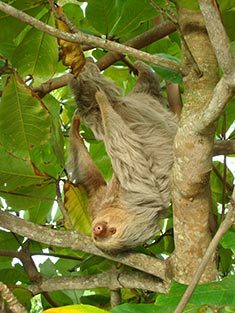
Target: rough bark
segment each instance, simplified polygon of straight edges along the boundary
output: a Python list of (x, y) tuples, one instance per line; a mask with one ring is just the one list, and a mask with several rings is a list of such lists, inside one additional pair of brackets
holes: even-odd
[[(175, 159), (172, 176), (172, 192), (174, 219), (175, 250), (171, 260), (174, 278), (178, 281), (184, 283), (189, 283), (199, 264), (211, 240), (211, 235), (209, 221), (211, 209), (211, 198), (209, 184), (209, 178), (212, 165), (213, 143), (215, 126), (214, 122), (199, 132), (197, 127), (198, 119), (203, 108), (207, 105), (211, 98), (218, 79), (217, 74), (218, 68), (216, 58), (208, 37), (202, 16), (199, 12), (179, 8), (179, 22), (182, 33), (192, 54), (204, 76), (199, 78), (195, 72), (186, 56), (187, 54), (183, 47), (183, 60), (185, 65), (188, 69), (188, 73), (185, 79), (185, 91), (183, 96), (184, 102), (179, 128), (174, 145)], [(209, 263), (202, 277), (201, 281), (210, 281), (216, 278), (217, 274), (216, 265), (213, 257)]]

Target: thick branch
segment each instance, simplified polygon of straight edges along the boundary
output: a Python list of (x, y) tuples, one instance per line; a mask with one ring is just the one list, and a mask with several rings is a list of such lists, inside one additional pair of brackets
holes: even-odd
[(216, 141), (214, 145), (214, 149), (213, 154), (215, 156), (220, 155), (235, 154), (235, 140), (219, 140), (221, 141)]
[(74, 34), (63, 32), (44, 23), (7, 4), (0, 1), (0, 10), (7, 14), (12, 16), (40, 30), (58, 38), (63, 39), (70, 42), (74, 42), (82, 44), (93, 45), (105, 49), (129, 55), (138, 59), (175, 70), (176, 71), (181, 71), (181, 67), (177, 63), (152, 55), (118, 43), (110, 41), (106, 39), (99, 38), (92, 35), (88, 35), (79, 31), (78, 33)]
[(212, 98), (207, 106), (204, 107), (199, 113), (196, 120), (195, 121), (195, 116), (192, 116), (193, 120), (192, 123), (194, 123), (195, 127), (195, 131), (200, 132), (204, 131), (205, 129), (216, 121), (224, 109), (226, 105), (234, 95), (234, 92), (230, 85), (225, 77), (222, 77), (216, 86), (213, 93)]
[(199, 3), (202, 14), (203, 14), (207, 30), (212, 44), (215, 50), (216, 56), (219, 63), (224, 73), (228, 75), (233, 72), (234, 72), (235, 68), (235, 62), (230, 47), (230, 42), (223, 25), (221, 19), (219, 10), (216, 4), (216, 1), (212, 0), (199, 0)]
[(8, 229), (22, 236), (27, 237), (35, 241), (41, 242), (50, 245), (60, 247), (65, 247), (69, 248), (73, 250), (79, 250), (101, 256), (105, 258), (119, 262), (153, 275), (160, 278), (165, 281), (169, 281), (166, 262), (157, 259), (143, 254), (131, 253), (123, 253), (115, 256), (106, 254), (102, 252), (94, 246), (92, 241), (90, 237), (84, 236), (76, 232), (70, 231), (62, 231), (49, 229), (46, 227), (40, 226), (24, 220), (2, 211), (0, 211), (0, 227)]
[(235, 220), (235, 187), (232, 195), (230, 209), (226, 216), (224, 221), (221, 224), (217, 232), (209, 245), (205, 254), (192, 280), (179, 304), (174, 313), (179, 313), (183, 312), (184, 309), (189, 300), (205, 269), (209, 261), (212, 257), (214, 253), (219, 242), (227, 230), (234, 224)]
[(29, 286), (29, 290), (34, 294), (37, 294), (43, 292), (49, 292), (56, 291), (81, 289), (106, 288), (112, 289), (114, 290), (120, 288), (133, 288), (151, 290), (149, 291), (165, 293), (166, 289), (163, 283), (157, 278), (151, 275), (147, 274), (137, 271), (131, 271), (121, 272), (117, 270), (112, 270), (96, 275), (89, 276), (71, 277), (55, 277), (43, 280), (40, 284), (34, 285)]
[[(176, 26), (173, 23), (169, 22), (164, 22), (143, 33), (123, 43), (124, 45), (132, 47), (136, 49), (140, 49), (168, 35), (176, 30)], [(115, 52), (108, 52), (107, 54), (98, 60), (97, 64), (101, 71), (102, 70), (103, 70), (115, 62), (123, 58), (125, 56), (121, 53)]]

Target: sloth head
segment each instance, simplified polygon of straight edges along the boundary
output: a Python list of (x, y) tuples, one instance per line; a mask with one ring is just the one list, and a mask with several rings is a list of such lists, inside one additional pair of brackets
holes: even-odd
[(92, 224), (92, 237), (95, 244), (100, 250), (107, 252), (113, 253), (117, 253), (121, 251), (127, 250), (142, 243), (149, 238), (152, 234), (150, 230), (146, 226), (146, 224), (142, 218), (134, 214), (122, 209), (115, 207), (110, 207), (103, 210), (98, 213)]

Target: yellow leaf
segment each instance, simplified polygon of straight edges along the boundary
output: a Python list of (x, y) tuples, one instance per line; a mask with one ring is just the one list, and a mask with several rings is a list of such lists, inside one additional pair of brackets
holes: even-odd
[[(79, 74), (85, 63), (85, 57), (83, 51), (81, 47), (78, 43), (69, 42), (62, 39), (58, 39), (58, 42), (61, 49), (60, 54), (62, 61), (65, 66), (67, 66), (71, 67), (72, 73), (76, 76)], [(59, 30), (66, 32), (72, 33), (72, 31), (69, 26), (64, 19), (56, 18), (56, 25)], [(56, 10), (58, 15), (59, 16), (63, 17), (64, 15), (63, 10), (62, 8), (58, 6)]]
[(80, 305), (74, 305), (61, 307), (57, 308), (53, 308), (43, 311), (43, 313), (107, 313), (108, 311), (103, 310), (93, 306), (88, 305), (84, 305), (82, 304)]
[(64, 200), (64, 204), (65, 208), (67, 211), (74, 229), (86, 235), (90, 235), (91, 231), (91, 225), (90, 218), (88, 212), (88, 198), (87, 194), (85, 190), (81, 185), (77, 187), (67, 181), (64, 185), (64, 193), (65, 195)]

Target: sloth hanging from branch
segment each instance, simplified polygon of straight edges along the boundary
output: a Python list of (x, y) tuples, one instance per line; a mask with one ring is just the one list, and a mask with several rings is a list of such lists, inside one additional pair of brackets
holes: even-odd
[[(158, 79), (148, 66), (141, 62), (135, 63), (138, 71), (138, 79), (135, 87), (131, 93), (126, 96), (121, 96), (119, 88), (110, 80), (101, 75), (97, 66), (88, 60), (83, 70), (77, 77), (72, 79), (70, 85), (74, 93), (78, 107), (73, 119), (70, 132), (70, 156), (68, 164), (71, 182), (85, 186), (89, 199), (89, 211), (92, 221), (92, 237), (96, 246), (105, 252), (116, 252), (129, 249), (142, 243), (154, 235), (158, 228), (159, 219), (165, 215), (170, 201), (169, 181), (173, 158), (173, 142), (177, 127), (177, 120), (173, 113), (167, 110), (166, 101), (162, 95)], [(80, 118), (93, 132), (97, 140), (103, 140), (108, 154), (111, 160), (114, 174), (110, 182), (106, 183), (101, 174), (91, 159), (79, 133)]]

